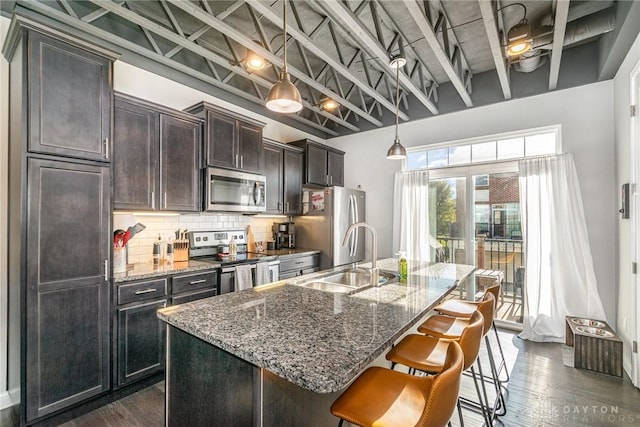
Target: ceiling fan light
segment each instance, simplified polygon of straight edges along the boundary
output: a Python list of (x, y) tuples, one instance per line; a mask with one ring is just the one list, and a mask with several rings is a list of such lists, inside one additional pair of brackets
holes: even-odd
[(281, 113), (294, 113), (300, 111), (302, 108), (302, 100), (299, 92), (290, 80), (289, 74), (286, 72), (280, 72), (280, 79), (274, 84), (269, 93), (266, 100), (266, 105), (269, 110)]
[(507, 54), (510, 56), (515, 56), (520, 55), (530, 50), (531, 48), (531, 44), (530, 42), (525, 40), (526, 41), (522, 41), (511, 43), (509, 44), (507, 48)]
[(406, 150), (404, 146), (400, 142), (399, 137), (398, 139), (397, 135), (392, 145), (387, 152), (387, 159), (396, 160), (400, 160), (406, 158)]

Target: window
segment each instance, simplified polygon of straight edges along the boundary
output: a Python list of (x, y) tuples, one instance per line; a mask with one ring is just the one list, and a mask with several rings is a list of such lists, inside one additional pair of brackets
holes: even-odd
[(520, 158), (550, 155), (560, 152), (559, 136), (560, 132), (560, 126), (538, 129), (521, 132), (481, 138), (474, 138), (472, 142), (462, 141), (440, 144), (436, 147), (429, 149), (425, 146), (408, 150), (406, 162), (406, 168), (410, 170), (426, 168), (439, 168), (453, 166), (458, 166), (507, 160), (516, 160)]

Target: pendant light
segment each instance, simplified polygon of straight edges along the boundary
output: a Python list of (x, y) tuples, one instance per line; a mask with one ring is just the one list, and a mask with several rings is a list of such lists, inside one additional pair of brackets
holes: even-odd
[(395, 138), (393, 143), (387, 152), (387, 159), (402, 159), (406, 158), (406, 149), (400, 142), (398, 134), (399, 99), (399, 69), (406, 65), (406, 59), (401, 56), (395, 56), (390, 63), (390, 67), (396, 69), (396, 101), (395, 124)]
[(283, 65), (280, 71), (279, 80), (274, 84), (269, 93), (266, 100), (266, 105), (269, 110), (282, 113), (294, 113), (302, 110), (302, 103), (300, 93), (290, 79), (289, 73), (287, 71), (287, 65), (286, 46), (287, 42), (286, 31), (287, 25), (286, 4), (288, 0), (283, 0)]

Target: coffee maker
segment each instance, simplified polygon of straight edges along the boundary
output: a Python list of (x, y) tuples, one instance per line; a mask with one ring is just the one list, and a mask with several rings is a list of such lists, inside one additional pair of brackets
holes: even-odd
[(295, 248), (295, 225), (290, 218), (289, 222), (279, 223), (274, 223), (272, 228), (276, 247), (276, 249), (282, 249)]

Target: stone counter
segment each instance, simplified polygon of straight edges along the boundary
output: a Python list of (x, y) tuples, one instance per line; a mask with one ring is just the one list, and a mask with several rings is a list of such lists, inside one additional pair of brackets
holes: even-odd
[(139, 263), (133, 264), (133, 268), (129, 269), (124, 273), (115, 273), (113, 279), (114, 283), (118, 283), (143, 279), (159, 277), (170, 275), (194, 272), (202, 270), (213, 269), (221, 265), (213, 263), (192, 260), (181, 262), (165, 263), (157, 265), (150, 263)]
[[(367, 288), (351, 294), (330, 293), (294, 285), (305, 280), (305, 276), (286, 281), (159, 310), (159, 317), (168, 324), (251, 364), (264, 369), (296, 385), (316, 393), (329, 393), (341, 390), (370, 363), (416, 323), (474, 270), (473, 266), (449, 264), (410, 263), (407, 283), (392, 282), (379, 287)], [(380, 266), (395, 265), (393, 261), (382, 260)], [(309, 275), (316, 277), (328, 273), (326, 271)]]

